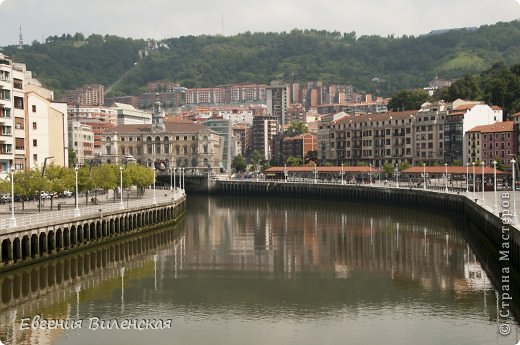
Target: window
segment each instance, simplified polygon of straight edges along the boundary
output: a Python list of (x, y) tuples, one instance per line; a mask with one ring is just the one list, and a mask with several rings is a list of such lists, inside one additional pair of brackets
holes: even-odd
[(25, 143), (24, 138), (16, 138), (15, 141), (15, 149), (18, 150), (25, 150)]
[(33, 154), (33, 161), (36, 163), (38, 161), (38, 157), (37, 154)]
[(36, 105), (32, 105), (32, 112), (35, 113), (36, 111)]
[(22, 118), (15, 118), (15, 128), (18, 129), (24, 129), (24, 119)]
[(37, 130), (37, 123), (36, 122), (32, 122), (32, 126), (33, 130)]
[(21, 97), (15, 96), (14, 99), (14, 107), (17, 109), (24, 109), (24, 99)]
[(37, 139), (33, 139), (33, 147), (37, 147)]

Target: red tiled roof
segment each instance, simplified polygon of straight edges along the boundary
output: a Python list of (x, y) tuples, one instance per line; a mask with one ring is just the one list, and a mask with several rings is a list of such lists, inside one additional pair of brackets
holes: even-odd
[[(181, 120), (177, 121), (171, 121), (165, 122), (165, 133), (180, 133), (213, 132), (207, 126), (187, 120)], [(152, 133), (152, 124), (132, 124), (130, 125), (119, 125), (115, 127), (110, 129), (110, 131), (121, 133), (125, 133), (146, 132)]]
[(490, 107), (494, 110), (502, 110), (502, 108), (498, 106), (494, 105)]
[(493, 124), (477, 126), (471, 129), (469, 132), (493, 133), (498, 132), (511, 132), (513, 131), (514, 123), (511, 121), (506, 121), (502, 122), (498, 122)]
[[(447, 168), (448, 174), (465, 175), (469, 170), (469, 174), (473, 174), (473, 167), (471, 164), (468, 168), (465, 166), (428, 166), (424, 167), (420, 166), (413, 166), (401, 172), (404, 174), (422, 174), (424, 171), (429, 174), (444, 174)], [(484, 175), (490, 175), (494, 174), (494, 167), (485, 166), (484, 169)], [(475, 175), (482, 175), (482, 166), (475, 165)], [(498, 170), (497, 171), (497, 175), (504, 175), (508, 173)]]
[(477, 105), (478, 104), (465, 104), (460, 106), (453, 110), (456, 111), (463, 111), (471, 109)]

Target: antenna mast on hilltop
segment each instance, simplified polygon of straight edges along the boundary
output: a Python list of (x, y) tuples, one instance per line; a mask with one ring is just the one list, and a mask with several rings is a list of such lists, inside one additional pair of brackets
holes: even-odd
[(24, 43), (23, 38), (21, 25), (19, 28), (19, 44), (18, 48), (21, 49), (23, 48)]

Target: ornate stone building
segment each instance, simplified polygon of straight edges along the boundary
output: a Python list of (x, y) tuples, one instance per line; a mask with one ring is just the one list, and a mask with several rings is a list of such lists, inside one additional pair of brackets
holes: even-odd
[(218, 134), (207, 127), (189, 120), (177, 119), (166, 119), (159, 100), (154, 105), (152, 124), (119, 125), (102, 133), (102, 145), (101, 162), (123, 164), (131, 161), (151, 167), (153, 163), (159, 170), (165, 170), (171, 167), (180, 167), (217, 168), (222, 158), (222, 145), (221, 138)]

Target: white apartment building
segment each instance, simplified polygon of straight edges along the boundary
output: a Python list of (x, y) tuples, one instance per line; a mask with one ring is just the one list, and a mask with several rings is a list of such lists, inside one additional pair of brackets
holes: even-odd
[(68, 127), (69, 139), (69, 147), (72, 148), (75, 154), (76, 162), (73, 163), (81, 166), (87, 164), (94, 158), (94, 134), (91, 126), (82, 123), (78, 121), (69, 121)]
[(13, 89), (13, 71), (12, 60), (0, 53), (0, 180), (6, 177), (14, 160), (14, 144), (15, 140), (14, 133), (14, 129), (15, 125), (14, 120)]
[(143, 111), (137, 109), (131, 105), (122, 103), (115, 102), (110, 108), (117, 112), (117, 125), (138, 124), (152, 124), (152, 113)]
[(53, 92), (41, 87), (40, 83), (32, 77), (32, 73), (26, 69), (25, 64), (17, 64), (10, 58), (0, 53), (0, 179), (7, 176), (12, 166), (17, 170), (41, 167), (46, 157), (53, 157), (55, 163), (64, 166), (68, 165), (67, 125), (66, 104), (53, 102)]
[[(25, 93), (25, 102), (27, 106), (26, 114), (26, 135), (25, 146), (26, 166), (30, 169), (37, 168), (41, 168), (45, 161), (45, 157), (54, 157), (49, 161), (61, 166), (68, 166), (68, 145), (67, 114), (67, 104), (54, 102), (37, 93), (40, 88), (31, 88), (34, 90)], [(43, 94), (47, 94), (44, 90)]]

